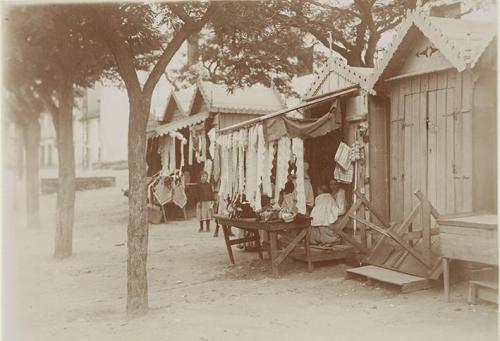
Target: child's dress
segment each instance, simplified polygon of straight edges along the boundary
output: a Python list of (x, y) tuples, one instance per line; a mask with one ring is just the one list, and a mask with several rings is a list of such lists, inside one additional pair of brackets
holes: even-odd
[(213, 194), (211, 185), (207, 182), (208, 183), (199, 183), (196, 203), (197, 202), (196, 208), (197, 217), (199, 221), (211, 220), (212, 218)]

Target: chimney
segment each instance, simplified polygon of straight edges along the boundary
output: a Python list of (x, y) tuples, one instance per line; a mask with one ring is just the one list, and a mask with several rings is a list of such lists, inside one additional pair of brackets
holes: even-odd
[(188, 44), (187, 57), (187, 65), (188, 67), (193, 65), (197, 63), (199, 58), (199, 34), (192, 34), (187, 40)]
[(430, 8), (430, 16), (436, 17), (451, 18), (459, 18), (461, 15), (461, 4), (460, 2), (457, 2), (453, 3), (444, 5), (436, 6)]

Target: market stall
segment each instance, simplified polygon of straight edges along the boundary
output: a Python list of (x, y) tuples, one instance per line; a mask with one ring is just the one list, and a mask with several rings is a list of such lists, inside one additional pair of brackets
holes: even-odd
[[(219, 221), (231, 226), (239, 225), (239, 218), (254, 219), (253, 222), (246, 221), (246, 225), (258, 230), (265, 230), (259, 226), (271, 218), (291, 223), (308, 216), (314, 203), (314, 196), (318, 194), (317, 187), (326, 186), (333, 178), (351, 192), (356, 165), (367, 159), (364, 150), (366, 140), (362, 142), (363, 136), (367, 136), (367, 124), (356, 126), (360, 128), (350, 132), (346, 128), (345, 109), (350, 99), (366, 93), (357, 80), (357, 84), (343, 85), (331, 91), (306, 98), (301, 105), (280, 111), (222, 129), (217, 130), (217, 143), (221, 156), (221, 182), (219, 192)], [(243, 203), (252, 209), (249, 216), (240, 217), (239, 207)], [(285, 250), (290, 251), (298, 245), (298, 239), (286, 238), (292, 241)], [(308, 240), (312, 229), (308, 228), (301, 237)], [(282, 223), (282, 231), (277, 232), (276, 236), (287, 230), (287, 223)], [(294, 204), (288, 204), (287, 199), (291, 194)], [(267, 233), (261, 233), (261, 239), (266, 241)], [(349, 140), (345, 138), (351, 133), (356, 134)], [(357, 116), (367, 117), (367, 112)], [(357, 108), (357, 114), (361, 114), (361, 108)], [(315, 89), (321, 88), (321, 81)], [(351, 204), (348, 198), (346, 205)]]
[[(206, 171), (212, 184), (217, 184), (219, 177), (219, 169), (214, 168), (216, 155), (215, 150), (215, 130), (220, 128), (266, 114), (283, 108), (284, 106), (276, 90), (260, 86), (256, 86), (240, 89), (230, 93), (226, 86), (199, 80), (195, 86), (172, 93), (167, 103), (164, 116), (161, 125), (152, 129), (148, 133), (148, 150), (147, 154), (148, 176), (167, 177), (176, 174), (181, 177), (187, 199), (186, 205), (182, 207), (182, 216), (186, 217), (186, 207), (190, 211), (194, 206), (194, 195), (201, 171)], [(175, 210), (171, 210), (171, 215), (175, 215)], [(257, 104), (254, 98), (260, 98)]]

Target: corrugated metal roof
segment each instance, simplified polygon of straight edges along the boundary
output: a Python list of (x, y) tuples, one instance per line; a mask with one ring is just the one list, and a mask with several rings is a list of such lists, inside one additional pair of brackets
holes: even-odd
[(372, 77), (369, 81), (369, 86), (373, 88), (380, 79), (400, 48), (411, 28), (415, 27), (436, 46), (443, 55), (457, 70), (461, 72), (467, 68), (473, 68), (485, 50), (496, 37), (496, 25), (492, 23), (480, 22), (460, 19), (442, 18), (425, 16), (421, 13), (417, 11), (411, 11), (403, 22), (398, 27), (393, 41), (379, 64), (375, 69)]
[(374, 93), (373, 89), (368, 86), (368, 81), (373, 71), (373, 68), (355, 67), (349, 66), (346, 62), (339, 58), (330, 58), (317, 75), (315, 79), (305, 93), (302, 99), (306, 99), (312, 97), (317, 94), (317, 92), (323, 83), (333, 71), (346, 79), (354, 85), (359, 85), (363, 89), (371, 93)]

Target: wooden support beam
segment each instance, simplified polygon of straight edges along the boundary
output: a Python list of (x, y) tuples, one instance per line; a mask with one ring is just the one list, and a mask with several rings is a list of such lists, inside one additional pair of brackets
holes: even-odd
[(390, 224), (385, 221), (382, 217), (371, 204), (367, 198), (358, 190), (355, 190), (355, 194), (363, 203), (370, 211), (386, 228), (390, 228)]
[(300, 232), (287, 246), (284, 250), (280, 252), (278, 256), (273, 260), (273, 265), (278, 266), (289, 254), (306, 235), (308, 233), (308, 229), (304, 229), (300, 231)]
[(430, 211), (432, 215), (436, 220), (438, 219), (440, 215), (439, 213), (427, 199), (420, 190), (418, 190), (413, 194), (416, 195), (418, 199), (422, 202), (426, 201), (429, 203), (430, 207)]
[[(404, 240), (408, 241), (422, 238), (423, 231), (413, 231), (408, 233), (407, 233), (402, 236)], [(431, 234), (431, 236), (440, 234), (439, 233), (439, 228), (431, 228), (430, 232)]]
[(420, 262), (429, 269), (432, 266), (429, 259), (427, 259), (416, 250), (411, 247), (402, 237), (392, 231), (388, 230), (384, 230), (377, 226), (361, 218), (357, 218), (358, 221), (375, 230), (385, 235), (393, 240), (406, 250)]

